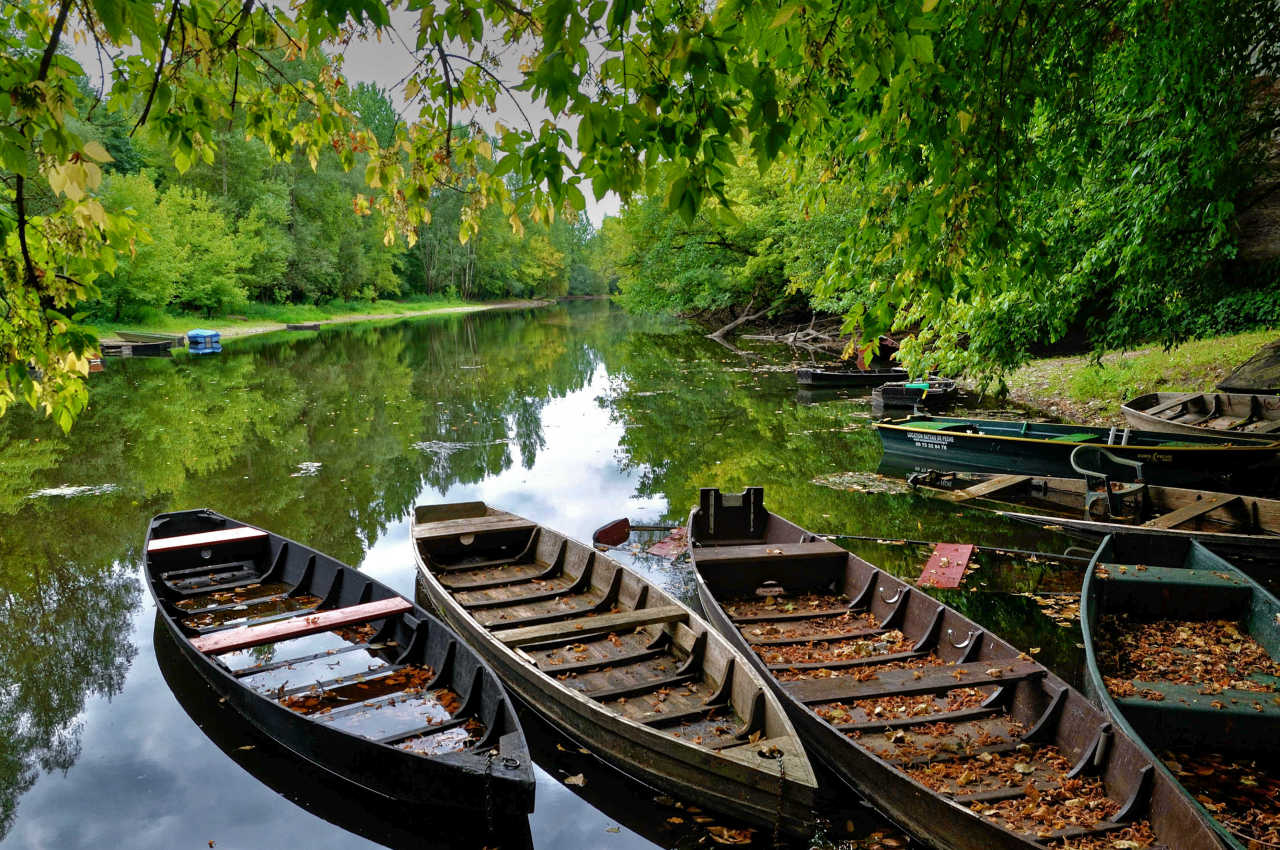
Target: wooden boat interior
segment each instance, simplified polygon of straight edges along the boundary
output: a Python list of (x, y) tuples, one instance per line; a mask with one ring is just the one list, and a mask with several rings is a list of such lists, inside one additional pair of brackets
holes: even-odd
[(483, 764), (502, 738), (520, 729), (497, 679), (443, 627), (414, 615), (415, 606), (386, 587), (331, 558), (287, 540), (207, 511), (193, 511), (159, 517), (153, 523), (147, 549), (148, 576), (162, 613), (214, 667), (260, 696), (326, 727), (412, 754), (437, 757), (447, 754)]
[(658, 587), (588, 546), (480, 502), (417, 508), (414, 536), (423, 563), (457, 603), (489, 633), (556, 684), (591, 701), (599, 710), (663, 733), (674, 739), (757, 766), (762, 756), (783, 759), (787, 777), (812, 782), (811, 770), (783, 713), (767, 698), (764, 687), (747, 669), (740, 669), (725, 643)]
[(1116, 734), (1105, 716), (1038, 662), (922, 591), (765, 509), (761, 488), (749, 488), (740, 495), (705, 489), (689, 523), (692, 554), (700, 579), (738, 633), (788, 695), (871, 758), (1028, 845), (1106, 847), (1137, 833), (1177, 847), (1176, 834), (1189, 828), (1184, 809), (1176, 813), (1163, 804), (1174, 792), (1130, 738)]
[(1192, 540), (1155, 548), (1152, 539), (1138, 534), (1109, 536), (1094, 558), (1084, 591), (1082, 615), (1090, 667), (1098, 669), (1109, 696), (1151, 748), (1196, 748), (1243, 755), (1280, 756), (1280, 739), (1274, 733), (1280, 726), (1280, 601), (1227, 561)]
[(1130, 524), (1151, 529), (1280, 536), (1280, 501), (1226, 493), (1109, 480), (1064, 478), (1013, 474), (997, 475), (969, 474), (931, 470), (911, 475), (908, 482), (944, 493), (949, 500), (959, 503), (971, 502), (1051, 516)]
[(1234, 431), (1249, 434), (1267, 435), (1280, 433), (1280, 397), (1272, 395), (1214, 393), (1151, 393), (1130, 401), (1126, 406), (1134, 411), (1178, 425), (1195, 426), (1217, 431)]

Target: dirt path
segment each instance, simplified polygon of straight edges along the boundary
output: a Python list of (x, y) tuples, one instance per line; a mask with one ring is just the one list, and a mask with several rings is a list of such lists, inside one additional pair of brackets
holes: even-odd
[[(414, 318), (423, 316), (505, 309), (518, 309), (548, 306), (553, 302), (538, 300), (517, 300), (450, 307), (440, 307), (407, 312), (340, 315), (329, 319), (301, 322), (307, 324), (329, 325), (373, 320)], [(234, 338), (273, 332), (287, 329), (286, 323), (238, 323), (226, 325), (215, 323), (201, 324), (200, 328), (218, 331), (224, 340)], [(117, 337), (103, 337), (101, 342), (121, 342)]]

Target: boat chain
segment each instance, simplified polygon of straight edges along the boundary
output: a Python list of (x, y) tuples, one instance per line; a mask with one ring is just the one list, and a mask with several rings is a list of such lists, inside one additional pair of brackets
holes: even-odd
[(487, 750), (486, 756), (485, 779), (484, 787), (485, 793), (485, 806), (487, 831), (491, 836), (494, 831), (494, 812), (492, 790), (492, 767), (496, 754), (496, 748), (492, 747)]

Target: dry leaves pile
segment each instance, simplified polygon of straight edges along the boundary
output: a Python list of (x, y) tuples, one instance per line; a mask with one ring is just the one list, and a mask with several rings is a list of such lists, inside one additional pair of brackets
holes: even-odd
[(1255, 639), (1243, 632), (1238, 624), (1230, 621), (1185, 621), (1163, 620), (1147, 622), (1134, 621), (1123, 615), (1108, 615), (1100, 619), (1098, 633), (1098, 655), (1105, 666), (1108, 687), (1116, 696), (1144, 695), (1140, 689), (1124, 684), (1125, 680), (1193, 685), (1203, 694), (1217, 693), (1227, 688), (1262, 693), (1277, 692), (1274, 683), (1250, 678), (1256, 676), (1280, 676), (1280, 666)]
[(1066, 593), (1048, 596), (1044, 596), (1032, 593), (1024, 593), (1023, 595), (1035, 602), (1043, 614), (1061, 627), (1068, 628), (1075, 626), (1078, 622), (1080, 617), (1079, 604), (1079, 596), (1074, 593)]
[(948, 712), (979, 707), (993, 689), (989, 688), (958, 688), (945, 692), (945, 703), (932, 695), (890, 696), (846, 702), (834, 702), (815, 706), (815, 711), (827, 721), (836, 725), (908, 717), (919, 717), (941, 712)]
[(1186, 788), (1228, 829), (1251, 850), (1280, 846), (1280, 780), (1269, 766), (1247, 759), (1233, 760), (1219, 755), (1178, 753), (1165, 755), (1165, 763)]
[(724, 603), (724, 608), (731, 618), (754, 617), (783, 613), (803, 612), (807, 610), (824, 611), (847, 608), (850, 600), (844, 595), (818, 594), (803, 594), (782, 596), (774, 595), (759, 597), (753, 596)]
[(899, 630), (890, 630), (872, 638), (839, 640), (777, 646), (758, 646), (752, 648), (766, 663), (772, 665), (835, 662), (910, 651), (914, 645), (914, 641), (907, 639)]
[[(309, 692), (281, 697), (278, 702), (291, 710), (304, 715), (327, 713), (333, 709), (376, 697), (398, 692), (406, 696), (421, 694), (436, 676), (431, 667), (410, 665), (386, 676), (381, 676), (369, 681), (352, 681), (322, 690), (313, 685)], [(440, 689), (434, 692), (435, 700), (451, 714), (456, 713), (462, 702), (459, 696), (449, 689)]]
[(308, 610), (321, 604), (321, 598), (311, 595), (300, 595), (250, 605), (238, 604), (232, 607), (205, 613), (197, 613), (183, 619), (182, 623), (189, 628), (202, 628), (293, 611)]

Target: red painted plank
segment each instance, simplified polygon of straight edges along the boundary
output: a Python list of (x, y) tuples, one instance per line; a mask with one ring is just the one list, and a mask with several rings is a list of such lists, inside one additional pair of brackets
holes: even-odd
[(256, 626), (244, 626), (193, 638), (190, 643), (199, 651), (211, 654), (232, 651), (317, 633), (339, 627), (364, 622), (410, 611), (414, 605), (401, 596), (388, 599), (330, 610)]
[(148, 545), (148, 552), (157, 552), (199, 547), (221, 543), (265, 537), (267, 533), (259, 529), (243, 526), (202, 533), (163, 538), (153, 538)]
[(922, 587), (957, 588), (961, 582), (974, 548), (973, 544), (960, 544), (938, 543), (924, 568), (917, 584)]

